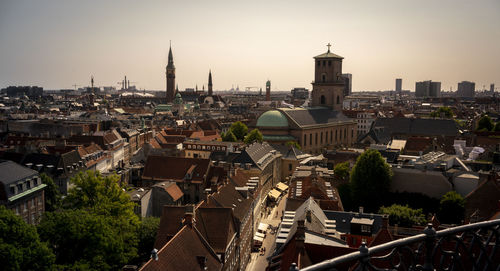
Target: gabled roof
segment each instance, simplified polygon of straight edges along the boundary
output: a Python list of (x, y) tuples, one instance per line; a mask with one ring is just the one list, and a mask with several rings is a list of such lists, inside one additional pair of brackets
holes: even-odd
[(185, 212), (185, 207), (181, 206), (168, 206), (163, 206), (162, 215), (160, 221), (160, 223), (157, 234), (154, 247), (158, 249), (164, 246), (183, 226), (182, 222)]
[(29, 168), (23, 166), (11, 161), (0, 160), (0, 182), (6, 185), (17, 182), (17, 181), (33, 176), (38, 175), (38, 172)]
[(209, 243), (216, 253), (224, 253), (236, 234), (236, 228), (231, 208), (209, 207), (201, 207), (196, 209), (196, 222), (195, 226), (205, 239)]
[(158, 260), (150, 259), (140, 270), (148, 271), (151, 270), (155, 271), (174, 270), (203, 270), (200, 265), (200, 261), (205, 263), (206, 270), (221, 270), (222, 264), (213, 250), (208, 243), (204, 240), (202, 236), (194, 227), (184, 226), (175, 236), (158, 251)]
[(326, 58), (330, 58), (343, 59), (343, 57), (333, 53), (329, 50), (325, 53), (321, 54), (314, 57), (314, 59)]
[(264, 169), (271, 160), (273, 156), (272, 151), (276, 150), (266, 142), (262, 143), (255, 142), (247, 147), (233, 162), (240, 163), (250, 163), (259, 168)]
[(190, 181), (195, 182), (202, 182), (205, 178), (209, 168), (210, 160), (206, 159), (191, 158), (177, 157), (173, 157), (150, 155), (147, 159), (142, 177), (145, 179), (149, 179), (161, 181), (171, 180), (180, 181), (184, 180), (189, 169), (193, 166), (195, 166)]
[(285, 114), (291, 122), (290, 123), (290, 127), (299, 128), (304, 127), (321, 125), (335, 123), (341, 123), (347, 121), (356, 121), (347, 117), (341, 112), (332, 110), (328, 108), (324, 107), (313, 107), (309, 108), (297, 108), (293, 109), (285, 108), (279, 108), (278, 110)]

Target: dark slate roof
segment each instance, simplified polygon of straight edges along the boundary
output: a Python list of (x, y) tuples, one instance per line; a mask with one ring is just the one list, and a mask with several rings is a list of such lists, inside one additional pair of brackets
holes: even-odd
[(271, 144), (272, 147), (276, 150), (282, 154), (282, 158), (291, 159), (297, 159), (297, 156), (305, 154), (303, 152), (295, 147), (290, 147), (285, 145), (275, 144)]
[(0, 160), (0, 182), (6, 185), (13, 183), (15, 183), (20, 180), (33, 176), (38, 174), (38, 172), (34, 170), (28, 168), (11, 161)]
[(377, 118), (372, 126), (372, 129), (383, 129), (387, 131), (390, 135), (398, 134), (413, 135), (428, 135), (457, 136), (459, 132), (458, 128), (454, 120), (448, 119), (423, 119), (401, 118)]
[(313, 107), (311, 108), (300, 108), (294, 109), (280, 108), (279, 110), (284, 113), (291, 122), (291, 126), (302, 127), (320, 125), (332, 123), (336, 123), (348, 121), (355, 121), (347, 117), (341, 112), (332, 110), (328, 108), (320, 107)]
[(276, 150), (266, 142), (262, 143), (257, 143), (257, 142), (250, 145), (243, 151), (241, 153), (234, 161), (236, 163), (240, 163), (244, 164), (246, 163), (250, 163), (260, 168), (260, 169), (264, 169), (268, 162), (272, 160), (267, 158), (272, 158), (271, 150), (272, 151)]
[(344, 212), (336, 211), (329, 211), (325, 210), (324, 213), (329, 220), (336, 220), (336, 230), (342, 232), (346, 233), (350, 233), (351, 225), (351, 220), (354, 218), (365, 218), (374, 219), (373, 225), (372, 232), (378, 232), (382, 225), (382, 215), (378, 214), (364, 213)]

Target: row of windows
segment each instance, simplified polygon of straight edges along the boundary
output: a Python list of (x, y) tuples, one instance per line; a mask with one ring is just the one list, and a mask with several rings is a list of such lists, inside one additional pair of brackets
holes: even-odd
[(326, 65), (330, 66), (332, 65), (332, 61), (331, 60), (325, 61), (327, 60), (319, 61), (318, 59), (317, 64), (318, 68), (320, 66), (328, 66)]
[(41, 184), (41, 179), (38, 178), (40, 177), (36, 177), (32, 179), (28, 179), (23, 182), (18, 183), (15, 185), (11, 185), (10, 187), (10, 191), (12, 195), (14, 195), (28, 190)]
[[(319, 133), (320, 137), (319, 138), (319, 144), (323, 144), (323, 140), (325, 143), (333, 143), (333, 130), (331, 131), (326, 131), (325, 136), (325, 138), (323, 137), (324, 133), (322, 132)], [(338, 132), (338, 130), (335, 130), (335, 142), (337, 142), (337, 140), (342, 141), (342, 131)], [(303, 147), (307, 146), (308, 138), (307, 134), (304, 134)], [(317, 131), (314, 135), (314, 144), (318, 146), (318, 133)], [(313, 145), (313, 133), (309, 134), (309, 145)], [(344, 140), (347, 139), (347, 128), (344, 128), (343, 134), (344, 138)], [(351, 138), (354, 138), (354, 130), (355, 129), (351, 128)], [(329, 142), (328, 142), (328, 138), (329, 138)]]
[(187, 145), (188, 149), (208, 150), (216, 151), (214, 150), (221, 151), (219, 150), (225, 151), (226, 149), (226, 147), (214, 146), (196, 145)]

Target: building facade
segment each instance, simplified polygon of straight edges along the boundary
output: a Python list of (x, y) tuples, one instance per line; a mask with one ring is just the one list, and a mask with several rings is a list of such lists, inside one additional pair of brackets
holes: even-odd
[(427, 80), (429, 81), (416, 82), (415, 92), (415, 96), (418, 98), (437, 97), (441, 97), (441, 82), (432, 82), (431, 80)]
[(457, 93), (457, 97), (472, 98), (475, 96), (475, 82), (463, 81), (459, 83), (458, 84)]

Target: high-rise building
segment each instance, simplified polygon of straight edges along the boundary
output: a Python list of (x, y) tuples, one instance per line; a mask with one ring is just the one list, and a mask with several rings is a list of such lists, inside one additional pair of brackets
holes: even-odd
[(271, 89), (271, 81), (269, 80), (267, 80), (266, 85), (266, 101), (271, 101), (270, 93)]
[(169, 49), (168, 60), (168, 64), (166, 68), (166, 102), (168, 103), (173, 102), (175, 93), (175, 67), (174, 65), (172, 52), (171, 47), (171, 45)]
[(416, 82), (415, 92), (415, 96), (424, 98), (429, 97), (440, 97), (441, 95), (441, 82), (432, 82), (431, 80), (427, 80), (429, 81)]
[(395, 82), (395, 91), (396, 95), (397, 95), (401, 96), (402, 88), (402, 80), (401, 78), (397, 78)]
[(345, 85), (344, 86), (344, 97), (347, 96), (351, 95), (352, 91), (352, 74), (348, 73), (344, 73), (346, 74), (342, 74), (342, 76), (344, 80)]
[(475, 82), (463, 81), (459, 83), (458, 82), (457, 97), (467, 97), (471, 98), (475, 96)]
[(344, 80), (342, 76), (342, 63), (343, 57), (335, 54), (330, 51), (330, 44), (327, 44), (328, 50), (326, 53), (314, 57), (315, 61), (315, 79), (314, 77), (311, 99), (312, 97), (312, 106), (318, 106), (329, 107), (336, 111), (341, 111), (344, 97)]
[(213, 95), (213, 91), (212, 78), (211, 70), (209, 71), (208, 86), (208, 96), (212, 96)]
[(495, 88), (495, 84), (493, 83), (491, 84), (490, 85), (490, 92), (492, 92), (493, 93)]

